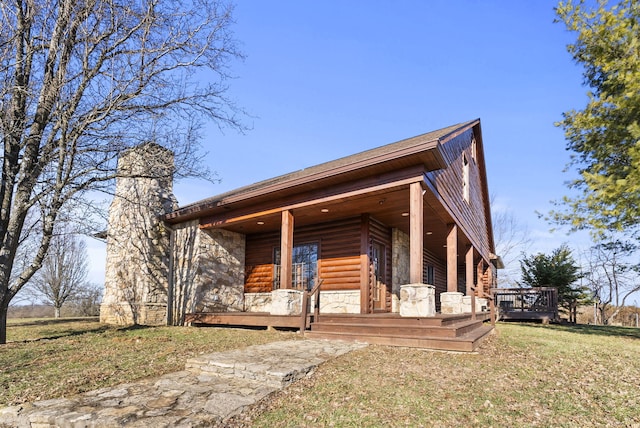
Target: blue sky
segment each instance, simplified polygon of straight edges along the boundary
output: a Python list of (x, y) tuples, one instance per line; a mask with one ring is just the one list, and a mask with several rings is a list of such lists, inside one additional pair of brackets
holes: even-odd
[[(236, 78), (230, 82), (229, 95), (251, 115), (244, 120), (251, 129), (242, 135), (228, 128), (222, 132), (213, 124), (207, 127), (203, 141), (209, 166), (218, 173), (221, 183), (186, 181), (175, 184), (175, 194), (182, 205), (247, 184), (472, 119), (481, 118), (490, 193), (495, 197), (495, 210), (511, 210), (519, 221), (527, 225), (534, 242), (529, 252), (548, 252), (565, 242), (583, 245), (585, 239), (549, 231), (549, 225), (537, 218), (535, 211), (548, 212), (551, 203), (569, 192), (564, 184), (572, 175), (562, 172), (569, 159), (562, 131), (554, 126), (564, 111), (585, 106), (587, 99), (580, 68), (574, 64), (565, 47), (576, 37), (554, 21), (554, 1), (442, 0), (420, 1), (239, 1), (236, 6), (234, 32), (247, 59), (231, 66)], [(91, 281), (103, 283), (104, 245), (90, 242)]]

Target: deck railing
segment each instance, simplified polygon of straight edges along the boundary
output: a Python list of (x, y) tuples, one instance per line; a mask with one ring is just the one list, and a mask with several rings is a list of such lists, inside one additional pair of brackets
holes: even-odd
[(312, 290), (308, 291), (305, 289), (303, 292), (302, 300), (301, 317), (300, 332), (302, 333), (310, 327), (309, 318), (308, 319), (309, 309), (309, 305), (311, 297), (314, 297), (314, 305), (313, 317), (315, 323), (319, 320), (320, 308), (320, 287), (323, 281), (321, 279), (313, 288)]
[(558, 320), (558, 300), (557, 289), (553, 287), (536, 287), (534, 288), (496, 288), (492, 289), (494, 297), (494, 303), (498, 312), (498, 317), (502, 319), (527, 319)]

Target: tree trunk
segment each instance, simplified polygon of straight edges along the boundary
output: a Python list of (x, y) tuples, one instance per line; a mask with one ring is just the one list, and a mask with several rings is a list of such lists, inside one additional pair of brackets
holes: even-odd
[(60, 319), (60, 309), (61, 311), (60, 307), (54, 307), (54, 318), (58, 319), (59, 317)]
[(6, 344), (7, 334), (7, 320), (8, 306), (8, 302), (0, 302), (0, 345)]

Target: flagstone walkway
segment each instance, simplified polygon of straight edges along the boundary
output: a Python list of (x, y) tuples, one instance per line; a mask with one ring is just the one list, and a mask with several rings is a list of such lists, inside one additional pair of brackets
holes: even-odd
[(0, 427), (38, 428), (127, 427), (197, 427), (214, 425), (242, 412), (246, 408), (272, 393), (306, 376), (321, 363), (367, 345), (345, 342), (317, 340), (296, 340), (257, 345), (242, 349), (199, 356), (187, 361), (185, 370), (160, 377), (93, 391), (72, 397), (41, 401), (0, 409)]

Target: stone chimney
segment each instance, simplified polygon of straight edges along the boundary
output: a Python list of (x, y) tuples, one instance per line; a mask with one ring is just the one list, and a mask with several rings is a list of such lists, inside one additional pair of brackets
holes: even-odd
[(161, 217), (177, 208), (177, 203), (172, 191), (174, 162), (172, 152), (154, 143), (146, 143), (126, 151), (118, 160), (118, 174), (114, 198), (109, 209), (109, 220), (107, 236), (107, 254), (104, 295), (100, 311), (100, 322), (123, 325), (164, 325), (167, 321), (167, 308), (169, 281), (170, 234)]

